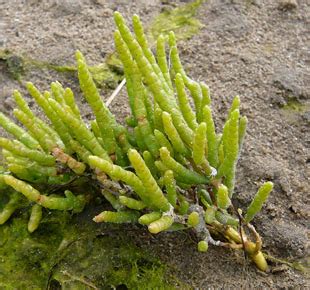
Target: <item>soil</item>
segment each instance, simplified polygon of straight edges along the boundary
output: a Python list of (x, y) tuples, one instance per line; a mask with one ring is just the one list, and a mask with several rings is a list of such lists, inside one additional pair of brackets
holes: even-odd
[[(189, 75), (196, 79), (205, 81), (211, 90), (214, 111), (218, 128), (222, 126), (233, 97), (238, 94), (242, 100), (241, 113), (248, 117), (249, 126), (238, 168), (234, 204), (244, 210), (260, 184), (267, 179), (276, 184), (267, 204), (253, 222), (263, 239), (265, 252), (289, 261), (306, 263), (309, 256), (310, 138), (310, 102), (309, 33), (310, 3), (306, 0), (291, 1), (269, 0), (210, 0), (200, 6), (197, 17), (204, 26), (200, 31), (189, 40), (182, 40), (178, 44), (182, 59)], [(100, 63), (104, 56), (114, 51), (113, 38), (113, 11), (118, 10), (129, 20), (134, 13), (139, 14), (146, 26), (158, 13), (189, 1), (150, 1), (98, 0), (4, 1), (0, 0), (0, 49), (6, 48), (18, 54), (60, 65), (74, 65), (74, 51), (80, 48), (91, 65)], [(194, 242), (188, 233), (164, 233), (154, 236), (136, 231), (131, 237), (137, 245), (152, 252), (173, 269), (174, 275), (193, 288), (301, 288), (310, 288), (309, 275), (271, 262), (273, 272), (266, 274), (259, 272), (241, 253), (211, 246), (206, 254), (198, 253)], [(47, 89), (51, 82), (57, 80), (79, 92), (76, 76), (69, 74), (62, 74), (46, 69), (34, 69), (27, 71), (21, 82), (12, 79), (4, 67), (0, 66), (0, 110), (10, 115), (14, 104), (10, 94), (16, 88), (24, 92), (23, 81), (32, 81), (41, 89)], [(129, 113), (125, 92), (122, 92), (112, 103), (111, 109), (120, 120)], [(91, 115), (80, 94), (79, 104), (83, 106), (83, 116), (87, 118)], [(111, 94), (111, 90), (103, 89), (101, 93), (105, 100)]]

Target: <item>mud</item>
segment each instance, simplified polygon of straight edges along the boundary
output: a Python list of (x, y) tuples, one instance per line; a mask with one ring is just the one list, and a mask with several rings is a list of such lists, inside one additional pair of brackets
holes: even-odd
[[(182, 40), (178, 44), (185, 67), (193, 78), (205, 81), (210, 86), (217, 125), (221, 129), (232, 98), (238, 94), (242, 100), (241, 113), (249, 118), (249, 126), (238, 169), (234, 204), (244, 210), (262, 181), (271, 180), (276, 185), (267, 205), (253, 222), (263, 238), (265, 252), (288, 261), (309, 263), (310, 131), (310, 93), (309, 46), (306, 41), (309, 30), (310, 6), (307, 0), (291, 1), (275, 0), (209, 0), (198, 9), (198, 18), (204, 27), (189, 40)], [(114, 52), (113, 37), (113, 11), (118, 10), (128, 19), (136, 12), (147, 26), (155, 16), (166, 9), (170, 9), (189, 1), (160, 1), (156, 0), (130, 1), (116, 0), (44, 1), (30, 0), (25, 1), (0, 1), (0, 49), (6, 48), (16, 53), (59, 65), (74, 65), (74, 53), (77, 48), (84, 53), (90, 65), (99, 64), (106, 55)], [(205, 254), (198, 253), (193, 239), (188, 233), (162, 233), (155, 237), (143, 232), (138, 231), (130, 235), (136, 245), (151, 252), (169, 266), (177, 277), (191, 287), (206, 288), (255, 288), (259, 287), (282, 288), (310, 287), (308, 274), (285, 267), (268, 274), (259, 273), (244, 257), (242, 253), (213, 247)], [(12, 89), (18, 88), (24, 93), (23, 82), (30, 80), (42, 89), (47, 89), (50, 82), (57, 80), (79, 92), (75, 75), (58, 73), (47, 69), (34, 69), (27, 71), (21, 82), (11, 78), (4, 66), (0, 64), (0, 110), (9, 114), (14, 104), (11, 98)], [(112, 104), (112, 110), (120, 120), (129, 112), (124, 91)], [(92, 115), (81, 96), (78, 101), (83, 107), (84, 118)], [(101, 94), (106, 100), (112, 92), (104, 88)], [(288, 106), (294, 100), (303, 110)], [(275, 268), (279, 264), (271, 263)]]

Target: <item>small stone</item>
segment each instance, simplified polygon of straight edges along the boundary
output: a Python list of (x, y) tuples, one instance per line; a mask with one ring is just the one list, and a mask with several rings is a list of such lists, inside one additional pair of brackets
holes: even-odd
[(295, 9), (298, 7), (298, 4), (296, 0), (281, 0), (279, 4), (278, 9), (283, 11), (287, 11)]

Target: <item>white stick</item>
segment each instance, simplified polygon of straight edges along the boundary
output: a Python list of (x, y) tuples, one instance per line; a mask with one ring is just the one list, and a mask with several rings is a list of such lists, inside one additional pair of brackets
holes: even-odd
[(113, 100), (118, 94), (121, 90), (122, 88), (126, 83), (126, 79), (123, 79), (122, 81), (113, 92), (111, 96), (110, 96), (106, 102), (106, 106), (109, 107)]

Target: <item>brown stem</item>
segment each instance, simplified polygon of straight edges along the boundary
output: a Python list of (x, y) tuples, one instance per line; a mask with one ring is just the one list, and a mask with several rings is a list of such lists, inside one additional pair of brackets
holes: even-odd
[(243, 240), (240, 235), (236, 230), (229, 226), (224, 226), (219, 223), (215, 223), (212, 227), (225, 236), (226, 236), (237, 244), (227, 243), (222, 243), (221, 245), (235, 249), (240, 249), (244, 248), (244, 249), (252, 261), (256, 264), (257, 268), (263, 271), (267, 271), (268, 265), (264, 256), (260, 249), (262, 244), (261, 238), (252, 225), (250, 225), (250, 229), (256, 237), (256, 244), (249, 240), (242, 230)]
[(255, 246), (256, 245), (255, 249), (255, 253), (257, 253), (261, 250), (262, 246), (262, 240), (260, 236), (256, 230), (254, 226), (248, 223), (247, 225), (246, 223), (247, 226), (253, 234), (256, 240)]

